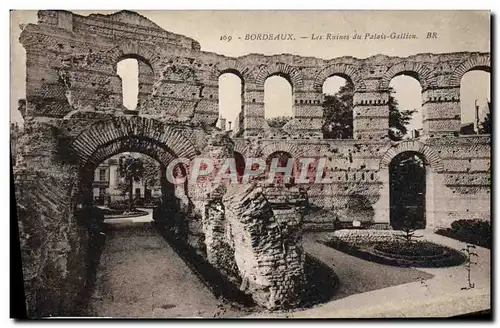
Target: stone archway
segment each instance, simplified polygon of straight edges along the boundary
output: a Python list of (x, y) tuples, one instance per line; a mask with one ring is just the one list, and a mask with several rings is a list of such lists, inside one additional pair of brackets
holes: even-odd
[(435, 194), (435, 181), (438, 174), (444, 171), (444, 165), (442, 160), (438, 153), (432, 148), (415, 139), (398, 143), (397, 145), (388, 149), (381, 159), (380, 164), (379, 178), (382, 183), (382, 187), (379, 200), (375, 205), (375, 221), (378, 223), (390, 224), (391, 210), (391, 165), (401, 154), (408, 153), (414, 154), (420, 157), (423, 161), (425, 174), (422, 176), (426, 181), (421, 183), (425, 186), (425, 197), (422, 202), (424, 205), (425, 229), (432, 229), (435, 224), (435, 220), (434, 216), (435, 210), (434, 202)]
[(358, 69), (353, 65), (339, 63), (337, 64), (333, 64), (321, 69), (318, 73), (314, 81), (313, 86), (314, 90), (318, 93), (322, 93), (323, 85), (327, 78), (334, 76), (339, 76), (351, 82), (354, 86), (356, 90), (362, 90), (366, 89), (365, 82), (364, 84), (363, 78)]
[(269, 143), (263, 147), (261, 152), (263, 157), (265, 158), (269, 157), (272, 153), (279, 151), (282, 151), (290, 153), (292, 157), (296, 159), (302, 156), (305, 151), (303, 148), (295, 144), (285, 141), (275, 141), (277, 142), (273, 142)]
[[(79, 134), (68, 147), (79, 167), (79, 183), (80, 189), (78, 203), (85, 207), (92, 207), (92, 186), (94, 171), (100, 163), (113, 156), (125, 152), (133, 152), (145, 154), (160, 163), (162, 173), (161, 178), (162, 198), (161, 202), (155, 210), (153, 217), (156, 221), (161, 222), (184, 238), (189, 234), (188, 225), (182, 218), (189, 213), (180, 213), (181, 201), (186, 202), (185, 206), (189, 207), (189, 200), (187, 182), (179, 185), (172, 184), (166, 177), (166, 169), (174, 159), (182, 158), (189, 161), (195, 156), (196, 150), (189, 140), (173, 127), (149, 118), (121, 116), (98, 122)], [(189, 166), (185, 165), (182, 169), (184, 175), (188, 172)], [(177, 196), (183, 195), (182, 199)]]
[(460, 82), (465, 73), (475, 69), (482, 70), (486, 72), (491, 72), (491, 61), (490, 54), (482, 54), (466, 60), (454, 69), (452, 74), (448, 81), (449, 86), (460, 86)]
[[(293, 185), (295, 181), (294, 178), (297, 170), (295, 160), (289, 152), (283, 151), (276, 151), (268, 155), (266, 159), (266, 177), (268, 177), (272, 174), (271, 171), (271, 166), (277, 165), (276, 166), (279, 172), (275, 172), (274, 175), (273, 185), (279, 187), (286, 186), (290, 184)], [(292, 161), (290, 174), (288, 182), (286, 181), (288, 173), (281, 172), (281, 170), (286, 168), (290, 163)]]
[[(266, 163), (266, 178), (268, 175), (269, 169), (271, 162), (273, 158), (278, 158), (278, 167), (282, 167), (287, 165), (286, 160), (292, 160), (293, 162), (291, 183), (294, 184), (294, 177), (299, 171), (299, 158), (304, 154), (305, 150), (298, 146), (289, 142), (281, 141), (276, 141), (268, 144), (262, 148), (261, 156), (265, 159)], [(276, 173), (276, 177), (283, 176), (283, 173)], [(282, 184), (278, 182), (277, 186), (282, 186)]]
[(234, 151), (234, 156), (236, 167), (237, 174), (240, 180), (243, 175), (245, 170), (245, 168), (246, 163), (244, 157), (240, 152)]
[[(88, 161), (97, 165), (96, 161), (101, 160), (103, 156), (110, 156), (118, 149), (112, 147), (122, 147), (120, 151), (135, 151), (141, 150), (148, 151), (148, 146), (156, 149), (149, 151), (157, 153), (159, 158), (159, 149), (175, 154), (178, 157), (192, 159), (196, 155), (197, 151), (191, 142), (183, 135), (179, 129), (156, 120), (149, 118), (134, 116), (118, 116), (110, 119), (101, 121), (93, 125), (78, 135), (70, 145), (70, 150), (77, 160), (80, 166), (86, 166)], [(110, 146), (119, 140), (128, 140), (129, 143), (118, 144), (118, 146)], [(130, 140), (138, 140), (134, 143)], [(107, 150), (102, 150), (105, 146)]]
[(383, 75), (379, 83), (379, 90), (388, 90), (390, 82), (393, 77), (403, 74), (409, 75), (413, 77), (419, 81), (422, 87), (422, 91), (426, 90), (429, 88), (435, 87), (437, 84), (436, 77), (433, 72), (431, 68), (423, 64), (418, 62), (406, 61), (402, 61), (395, 64), (388, 69)]
[(436, 151), (427, 145), (419, 141), (415, 140), (411, 140), (409, 141), (404, 141), (397, 144), (397, 146), (389, 148), (383, 156), (380, 162), (380, 169), (388, 167), (393, 158), (402, 152), (409, 151), (413, 151), (422, 154), (428, 162), (431, 167), (437, 172), (440, 172), (444, 170), (444, 166), (442, 160)]
[(264, 84), (267, 78), (272, 76), (277, 75), (284, 77), (288, 80), (292, 87), (292, 92), (304, 89), (304, 78), (300, 70), (295, 67), (289, 65), (284, 63), (272, 63), (274, 64), (266, 65), (262, 66), (256, 75), (255, 79), (255, 83), (259, 89), (264, 89)]
[(426, 226), (426, 169), (425, 160), (420, 153), (412, 151), (406, 151), (400, 153), (393, 158), (389, 166), (390, 222), (391, 227), (397, 230), (404, 228), (409, 228), (424, 229)]

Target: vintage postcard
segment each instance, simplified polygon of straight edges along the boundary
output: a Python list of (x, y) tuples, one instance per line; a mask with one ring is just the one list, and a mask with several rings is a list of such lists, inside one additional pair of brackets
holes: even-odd
[(18, 293), (22, 310), (28, 318), (69, 317), (136, 318), (429, 318), (491, 314), (491, 96), (490, 11), (128, 11), (15, 10), (11, 12), (11, 156), (15, 206), (11, 225), (20, 238), (12, 240), (12, 256), (20, 259)]

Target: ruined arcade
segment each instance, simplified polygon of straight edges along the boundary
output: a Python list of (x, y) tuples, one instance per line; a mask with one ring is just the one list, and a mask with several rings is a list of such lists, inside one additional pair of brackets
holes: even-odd
[[(490, 135), (460, 135), (460, 79), (470, 70), (491, 71), (490, 54), (471, 52), (414, 55), (402, 58), (377, 55), (367, 58), (341, 57), (327, 60), (288, 54), (269, 56), (254, 54), (233, 58), (204, 51), (196, 40), (166, 31), (138, 13), (121, 11), (114, 14), (81, 16), (65, 11), (44, 10), (38, 13), (38, 23), (22, 26), (21, 42), (26, 51), (26, 100), (21, 113), (25, 121), (24, 133), (17, 138), (14, 177), (28, 312), (33, 316), (72, 314), (79, 305), (78, 295), (86, 290), (97, 226), (103, 222), (103, 215), (92, 207), (92, 175), (101, 162), (121, 152), (139, 152), (154, 158), (165, 168), (176, 158), (272, 158), (278, 151), (294, 158), (327, 158), (324, 177), (330, 182), (321, 184), (264, 186), (258, 183), (236, 186), (185, 183), (173, 186), (163, 180), (161, 204), (154, 210), (153, 219), (178, 242), (206, 260), (262, 307), (273, 310), (299, 306), (307, 282), (304, 273), (305, 253), (301, 245), (303, 231), (330, 231), (336, 220), (349, 227), (354, 220), (371, 229), (391, 229), (390, 165), (401, 153), (412, 152), (422, 157), (425, 164), (425, 231), (445, 228), (458, 218), (490, 220)], [(394, 141), (389, 138), (389, 81), (400, 74), (411, 75), (421, 83), (423, 130), (418, 138)], [(352, 139), (323, 139), (323, 83), (331, 76), (342, 76), (354, 85)], [(290, 81), (293, 94), (293, 118), (281, 128), (268, 126), (264, 114), (264, 82), (276, 74)], [(241, 111), (234, 129), (229, 132), (219, 130), (218, 78), (228, 72), (235, 74), (242, 80)], [(116, 71), (117, 63), (126, 58), (138, 59), (139, 67), (139, 91), (137, 111), (128, 110), (123, 104), (122, 82)], [(306, 210), (311, 208), (330, 215), (306, 216)]]

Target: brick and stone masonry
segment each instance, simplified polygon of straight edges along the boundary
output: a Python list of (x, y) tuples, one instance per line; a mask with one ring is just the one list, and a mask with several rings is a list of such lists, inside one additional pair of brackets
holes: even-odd
[[(91, 206), (87, 177), (102, 160), (124, 151), (142, 152), (156, 159), (166, 167), (175, 158), (193, 159), (215, 149), (218, 130), (215, 126), (218, 116), (218, 77), (224, 73), (234, 73), (242, 79), (242, 111), (239, 116), (240, 126), (227, 137), (232, 142), (224, 156), (259, 157), (268, 158), (277, 152), (286, 152), (293, 158), (308, 157), (327, 158), (325, 175), (332, 183), (307, 185), (300, 193), (286, 186), (277, 191), (261, 189), (268, 202), (261, 202), (257, 186), (228, 197), (223, 187), (204, 201), (194, 187), (187, 184), (175, 187), (175, 200), (182, 217), (174, 220), (179, 236), (210, 259), (219, 247), (235, 254), (229, 272), (246, 282), (244, 286), (260, 303), (273, 308), (298, 302), (293, 296), (301, 281), (301, 249), (288, 248), (293, 237), (300, 241), (300, 229), (331, 229), (333, 219), (348, 223), (355, 220), (375, 226), (389, 225), (389, 165), (398, 154), (409, 151), (417, 152), (426, 159), (426, 229), (448, 227), (453, 220), (467, 218), (490, 220), (490, 167), (491, 137), (487, 135), (460, 136), (460, 79), (469, 70), (491, 71), (490, 53), (467, 52), (435, 54), (427, 53), (401, 57), (377, 55), (366, 58), (345, 57), (324, 59), (286, 54), (269, 56), (253, 54), (233, 58), (205, 51), (196, 40), (166, 31), (145, 17), (129, 11), (122, 11), (109, 15), (80, 16), (67, 11), (43, 10), (38, 13), (38, 24), (23, 25), (20, 40), (26, 51), (26, 99), (22, 101), (21, 112), (25, 121), (24, 131), (15, 140), (15, 176), (20, 227), (31, 227), (29, 238), (44, 239), (43, 253), (34, 254), (25, 234), (21, 235), (23, 257), (28, 268), (37, 263), (40, 280), (33, 280), (30, 274), (26, 276), (30, 315), (70, 313), (64, 294), (50, 293), (49, 309), (39, 310), (43, 300), (35, 296), (40, 285), (55, 290), (57, 286), (45, 283), (43, 277), (55, 266), (62, 278), (64, 270), (85, 270), (46, 253), (56, 248), (62, 257), (80, 252), (80, 227), (74, 220), (76, 209)], [(413, 75), (422, 85), (423, 134), (420, 138), (395, 142), (388, 138), (388, 103), (390, 79), (402, 73)], [(322, 84), (329, 76), (341, 76), (354, 83), (353, 140), (322, 139)], [(281, 128), (270, 128), (264, 118), (264, 81), (272, 75), (286, 76), (293, 86), (293, 119)], [(117, 63), (129, 57), (139, 61), (139, 100), (136, 112), (127, 111), (123, 105), (122, 82), (116, 71)], [(324, 215), (299, 218), (292, 208), (303, 205), (273, 205), (273, 201), (299, 198), (305, 194), (309, 207), (319, 209)], [(55, 192), (67, 194), (47, 199), (37, 194), (60, 185), (71, 186), (71, 181), (77, 181), (70, 194), (69, 188), (58, 188)], [(254, 214), (265, 217), (274, 236), (265, 235), (260, 229), (268, 226), (263, 223), (256, 224)], [(248, 211), (238, 202), (251, 200), (248, 207), (253, 209), (259, 202), (270, 211)], [(270, 256), (261, 249), (265, 243), (285, 250)], [(52, 238), (54, 229), (64, 228), (68, 237)], [(68, 290), (78, 291), (78, 283), (62, 279)], [(35, 215), (25, 211), (30, 202), (46, 204), (36, 207)], [(241, 239), (243, 235), (256, 239), (266, 236), (270, 240), (253, 243)], [(170, 212), (158, 210), (156, 220), (168, 218)], [(261, 263), (250, 266), (242, 262), (242, 258)], [(229, 232), (234, 228), (246, 233), (237, 236)], [(58, 247), (63, 238), (74, 241)], [(32, 184), (41, 184), (46, 187), (34, 188)], [(212, 237), (224, 234), (221, 240)], [(224, 226), (218, 223), (224, 217)]]

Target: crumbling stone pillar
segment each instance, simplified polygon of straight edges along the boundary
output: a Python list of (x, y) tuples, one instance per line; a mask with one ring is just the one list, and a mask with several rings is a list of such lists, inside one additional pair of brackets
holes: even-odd
[(69, 163), (63, 163), (59, 153), (57, 121), (45, 122), (29, 119), (25, 123), (26, 132), (19, 140), (18, 164), (14, 170), (17, 209), (23, 267), (23, 275), (28, 317), (53, 316), (68, 316), (81, 314), (83, 295), (87, 282), (89, 254), (89, 247), (92, 243), (93, 224), (99, 219), (90, 215), (77, 216), (77, 209), (83, 205), (78, 197), (82, 192), (77, 167)]
[(254, 185), (239, 185), (229, 187), (227, 192), (223, 199), (226, 212), (226, 218), (229, 222), (236, 263), (242, 280), (241, 289), (250, 294), (256, 303), (269, 309), (289, 308), (296, 306), (300, 303), (305, 281), (304, 270), (305, 255), (301, 243), (302, 234), (299, 228), (302, 220), (299, 212), (289, 211), (289, 222), (279, 222), (275, 216), (270, 204), (265, 197), (261, 188)]
[[(204, 152), (195, 158), (193, 163), (196, 163), (196, 158), (214, 162), (214, 170), (208, 175), (199, 177), (194, 181), (189, 177), (189, 189), (194, 208), (195, 221), (201, 221), (201, 231), (204, 236), (207, 255), (210, 254), (209, 261), (216, 266), (217, 257), (216, 253), (219, 236), (217, 234), (224, 219), (224, 213), (220, 205), (220, 200), (225, 192), (225, 188), (222, 182), (216, 182), (215, 179), (219, 171), (220, 166), (225, 159), (233, 157), (234, 144), (225, 132), (214, 131), (211, 135)], [(200, 240), (192, 239), (190, 243), (197, 244)], [(196, 168), (191, 169), (196, 171)]]
[(223, 249), (225, 226), (225, 217), (224, 208), (221, 199), (219, 198), (207, 202), (205, 206), (205, 212), (202, 219), (203, 230), (205, 235), (205, 243), (207, 256), (207, 260), (216, 267), (220, 267), (221, 254), (220, 253)]

